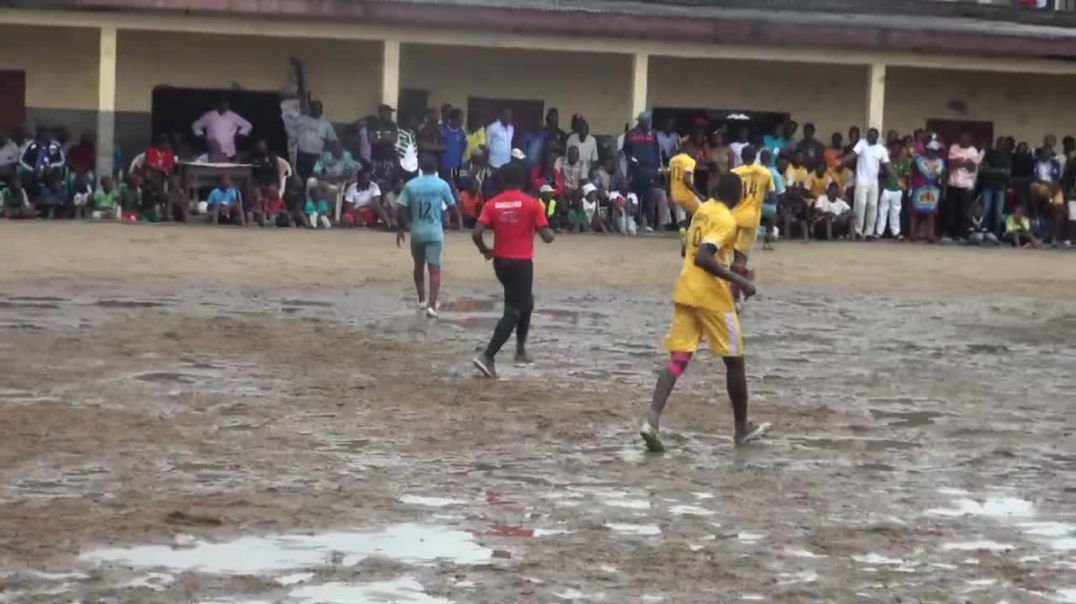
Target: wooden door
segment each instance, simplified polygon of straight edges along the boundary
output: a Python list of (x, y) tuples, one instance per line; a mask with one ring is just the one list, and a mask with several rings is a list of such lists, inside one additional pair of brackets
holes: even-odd
[(25, 71), (17, 70), (0, 70), (0, 129), (10, 132), (13, 128), (24, 125), (26, 120), (25, 93)]

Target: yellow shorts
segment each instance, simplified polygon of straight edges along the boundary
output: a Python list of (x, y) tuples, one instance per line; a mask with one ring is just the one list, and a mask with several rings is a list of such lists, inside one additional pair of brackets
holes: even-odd
[(721, 357), (743, 357), (743, 341), (737, 314), (731, 309), (726, 313), (682, 305), (675, 303), (672, 322), (664, 343), (668, 352), (698, 352), (700, 343), (704, 338), (715, 355)]
[(744, 227), (737, 227), (737, 233), (736, 240), (734, 244), (734, 250), (746, 256), (749, 256), (756, 238), (758, 226)]

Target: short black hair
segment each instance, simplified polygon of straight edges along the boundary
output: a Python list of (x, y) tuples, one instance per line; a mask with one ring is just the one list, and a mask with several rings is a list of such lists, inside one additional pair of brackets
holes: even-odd
[(515, 162), (511, 162), (498, 169), (497, 176), (504, 189), (520, 189), (524, 186), (525, 180), (522, 167)]
[(420, 159), (420, 169), (422, 173), (427, 174), (436, 173), (438, 168), (438, 162), (435, 156), (429, 153), (424, 153)]
[(753, 164), (755, 159), (757, 155), (757, 151), (755, 147), (751, 145), (747, 145), (741, 149), (741, 158), (744, 165), (749, 165)]
[(725, 203), (731, 207), (736, 205), (742, 199), (742, 181), (738, 175), (732, 172), (721, 175), (715, 188), (714, 195), (717, 200)]

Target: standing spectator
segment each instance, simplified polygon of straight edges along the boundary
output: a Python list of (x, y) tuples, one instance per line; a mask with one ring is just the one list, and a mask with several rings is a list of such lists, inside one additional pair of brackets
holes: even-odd
[(488, 192), (486, 188), (492, 184), (492, 170), (488, 164), (485, 150), (477, 148), (471, 151), (470, 156), (460, 172), (460, 176), (461, 180), (466, 178), (475, 181), (477, 185), (484, 196)]
[(467, 146), (467, 136), (462, 127), (463, 117), (462, 109), (452, 108), (448, 112), (447, 119), (441, 126), (441, 136), (444, 146), (440, 159), (441, 177), (448, 182), (455, 188), (458, 181), (461, 169), (465, 158), (464, 153)]
[(680, 136), (675, 127), (675, 118), (670, 117), (665, 120), (663, 129), (657, 133), (659, 147), (661, 152), (662, 161), (662, 165), (667, 166), (672, 157), (677, 154), (680, 144)]
[(498, 169), (511, 161), (512, 144), (515, 131), (512, 121), (513, 117), (511, 109), (505, 108), (498, 120), (487, 126), (485, 135), (489, 152), (489, 165), (494, 169)]
[(1034, 167), (1034, 181), (1031, 185), (1031, 214), (1033, 221), (1038, 223), (1038, 229), (1040, 233), (1046, 233), (1045, 225), (1049, 222), (1051, 234), (1055, 248), (1065, 237), (1064, 202), (1060, 185), (1060, 170), (1057, 159), (1051, 153), (1047, 147), (1039, 149), (1039, 156)]
[(527, 156), (528, 164), (533, 166), (543, 160), (545, 156), (551, 152), (557, 157), (563, 155), (566, 147), (567, 134), (559, 128), (559, 111), (555, 108), (550, 108), (546, 113), (544, 127), (536, 133), (531, 133), (523, 145), (524, 150)]
[(1059, 162), (1062, 173), (1063, 175), (1069, 166), (1069, 162), (1076, 156), (1076, 139), (1072, 136), (1065, 136), (1062, 140), (1062, 151), (1057, 158)]
[[(704, 136), (700, 138), (699, 144), (695, 146), (697, 152), (706, 153), (705, 157), (708, 161), (707, 178), (699, 181), (700, 190), (709, 191), (709, 179), (713, 179), (715, 186), (717, 180), (720, 176), (728, 173), (733, 166), (731, 149), (727, 143), (725, 131), (719, 130), (713, 133), (711, 143), (707, 150)], [(771, 157), (771, 163), (775, 161)]]
[(399, 128), (395, 146), (398, 158), (400, 172), (406, 182), (419, 175), (419, 158), (418, 143), (416, 131), (416, 116), (407, 117), (403, 125)]
[(884, 175), (876, 224), (874, 231), (876, 238), (884, 236), (887, 219), (891, 235), (895, 239), (903, 241), (904, 237), (901, 233), (901, 217), (902, 203), (907, 187), (910, 166), (910, 162), (906, 150), (898, 139), (889, 144), (889, 150), (891, 159), (890, 168)]
[(279, 190), (280, 182), (280, 174), (278, 160), (278, 156), (270, 150), (267, 141), (260, 139), (256, 142), (254, 153), (251, 159), (252, 167), (251, 171), (252, 181), (250, 189), (244, 199), (246, 218), (247, 223), (253, 223), (255, 214), (261, 215), (263, 223), (266, 214), (264, 206), (270, 186)]
[(971, 204), (974, 198), (973, 193), (981, 157), (978, 150), (972, 145), (970, 133), (962, 132), (959, 143), (951, 146), (949, 152), (949, 178), (944, 204), (943, 226), (946, 236), (942, 242), (965, 238), (967, 230), (967, 222)]
[(576, 129), (568, 138), (566, 144), (569, 150), (574, 147), (578, 149), (579, 157), (584, 173), (588, 178), (592, 170), (599, 160), (598, 147), (598, 143), (594, 136), (590, 134), (589, 125), (583, 117), (577, 116), (575, 123)]
[(372, 148), (369, 125), (378, 119), (373, 116), (368, 116), (358, 119), (355, 125), (358, 135), (358, 154), (359, 158), (366, 166), (373, 166)]
[(861, 139), (861, 132), (860, 128), (856, 126), (852, 126), (849, 130), (849, 136), (848, 145), (845, 146), (845, 156), (854, 149)]
[(302, 114), (294, 121), (289, 134), (295, 138), (297, 151), (296, 162), (296, 172), (304, 182), (311, 177), (315, 165), (325, 151), (327, 145), (338, 140), (335, 130), (332, 125), (323, 115), (323, 106), (321, 102), (316, 100), (310, 103), (309, 114)]
[[(855, 216), (854, 229), (854, 238), (861, 239), (874, 239), (873, 229), (877, 220), (877, 207), (879, 196), (879, 176), (882, 169), (888, 170), (890, 158), (887, 149), (878, 141), (879, 133), (877, 129), (870, 128), (866, 140), (858, 140), (851, 153), (842, 158), (841, 163), (848, 164), (855, 163), (855, 190), (853, 207)], [(858, 132), (853, 130), (854, 138), (858, 138)]]
[(1025, 210), (1030, 210), (1030, 187), (1034, 171), (1035, 157), (1031, 154), (1027, 142), (1020, 142), (1015, 148), (1013, 155), (1012, 162), (1011, 184), (1019, 204), (1024, 206)]
[(929, 243), (934, 243), (936, 234), (935, 218), (942, 195), (942, 185), (946, 166), (944, 160), (941, 156), (942, 146), (937, 140), (932, 140), (926, 145), (924, 153), (916, 156), (911, 166), (911, 210), (909, 235), (911, 240), (925, 239)]
[(787, 120), (784, 124), (783, 137), (785, 141), (785, 147), (783, 151), (789, 151), (797, 148), (798, 142), (795, 136), (799, 126), (797, 122), (793, 120)]
[(626, 133), (623, 148), (623, 152), (628, 163), (628, 175), (633, 189), (641, 203), (641, 228), (647, 232), (652, 232), (654, 223), (653, 208), (653, 197), (650, 193), (656, 182), (660, 167), (660, 150), (656, 134), (651, 127), (651, 113), (645, 110), (637, 117), (637, 126)]
[[(824, 149), (824, 159), (829, 169), (831, 169), (837, 166), (841, 157), (844, 155), (843, 144), (843, 136), (838, 132), (833, 132), (831, 139), (831, 146)], [(842, 189), (841, 193), (843, 196), (844, 192)]]
[(418, 148), (419, 153), (424, 154), (429, 154), (439, 159), (445, 149), (445, 147), (438, 110), (430, 107), (426, 112), (423, 121), (417, 130)]
[(479, 117), (472, 112), (467, 119), (466, 147), (465, 152), (465, 158), (471, 158), (477, 149), (485, 154), (487, 146), (486, 131), (481, 122)]
[[(746, 126), (741, 126), (737, 129), (735, 141), (729, 145), (731, 165), (732, 168), (737, 168), (743, 165), (742, 150), (748, 145), (749, 131)], [(773, 161), (775, 162), (778, 158), (775, 153)]]
[(373, 174), (374, 180), (383, 188), (391, 187), (398, 173), (399, 159), (396, 147), (398, 141), (399, 131), (397, 123), (392, 119), (395, 110), (391, 106), (383, 104), (378, 107), (378, 117), (367, 124), (368, 138), (370, 139)]
[(1002, 232), (1003, 217), (1013, 164), (1013, 154), (1005, 137), (998, 137), (994, 148), (987, 151), (979, 171), (979, 181), (982, 188), (981, 195), (981, 207), (984, 223), (989, 232), (997, 236)]
[(558, 169), (560, 173), (565, 191), (569, 196), (580, 189), (587, 181), (588, 174), (581, 159), (578, 147), (568, 147), (567, 156), (559, 158), (556, 163)]
[(93, 174), (96, 161), (95, 136), (93, 132), (84, 132), (81, 136), (78, 144), (71, 146), (66, 153), (68, 166), (70, 167), (74, 174)]
[(315, 165), (314, 174), (319, 184), (323, 186), (332, 194), (337, 195), (350, 180), (354, 178), (360, 167), (349, 151), (345, 150), (341, 141), (337, 140), (332, 143), (329, 151), (326, 151)]
[(769, 155), (771, 163), (765, 167), (774, 167), (787, 146), (788, 142), (784, 136), (785, 125), (782, 121), (774, 124), (772, 133), (764, 136), (762, 148), (769, 151)]
[(0, 181), (14, 174), (19, 160), (21, 150), (19, 146), (6, 132), (0, 131)]
[(236, 136), (249, 136), (253, 128), (252, 124), (236, 113), (230, 110), (230, 102), (227, 96), (220, 96), (213, 110), (207, 112), (192, 124), (192, 129), (195, 135), (206, 139), (207, 146), (214, 141), (219, 145), (219, 150), (230, 160), (235, 158), (237, 154), (236, 145)]
[(804, 163), (809, 166), (813, 166), (824, 161), (825, 149), (824, 145), (815, 138), (816, 129), (813, 123), (806, 123), (803, 128), (804, 138), (797, 144), (796, 149), (804, 154)]

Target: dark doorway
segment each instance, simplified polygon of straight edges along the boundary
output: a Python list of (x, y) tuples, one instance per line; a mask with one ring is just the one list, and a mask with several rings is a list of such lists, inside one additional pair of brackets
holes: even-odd
[(401, 89), (399, 96), (398, 119), (399, 124), (404, 125), (409, 123), (408, 120), (413, 117), (416, 124), (421, 123), (424, 117), (428, 107), (428, 91), (415, 89)]
[(735, 109), (710, 109), (657, 107), (653, 113), (653, 123), (656, 128), (663, 128), (669, 119), (674, 120), (676, 130), (683, 136), (696, 129), (696, 124), (705, 124), (707, 133), (726, 128), (732, 136), (741, 127), (748, 127), (750, 142), (772, 133), (774, 126), (788, 120), (790, 116), (788, 113), (751, 111)]
[(498, 99), (478, 97), (469, 97), (467, 110), (469, 118), (478, 118), (481, 125), (488, 125), (498, 119), (504, 109), (512, 110), (515, 129), (513, 145), (518, 147), (524, 133), (537, 131), (541, 128), (544, 121), (544, 100), (534, 100)]
[(943, 119), (927, 119), (926, 128), (930, 131), (935, 132), (946, 147), (959, 142), (961, 134), (965, 132), (969, 133), (973, 143), (977, 148), (982, 149), (992, 146), (994, 139), (994, 127), (993, 122), (987, 121), (955, 120)]
[(253, 124), (253, 130), (250, 139), (237, 138), (237, 149), (240, 154), (251, 151), (256, 140), (265, 139), (273, 151), (284, 158), (288, 156), (287, 137), (281, 117), (280, 97), (279, 93), (246, 91), (158, 87), (153, 90), (152, 105), (152, 130), (154, 138), (162, 133), (181, 132), (194, 148), (203, 151), (205, 147), (203, 139), (195, 139), (190, 125), (207, 111), (212, 109), (217, 99), (222, 95), (227, 95), (230, 100), (231, 109)]
[(17, 70), (0, 70), (0, 129), (10, 132), (13, 128), (24, 125), (26, 118), (25, 95), (25, 71)]

